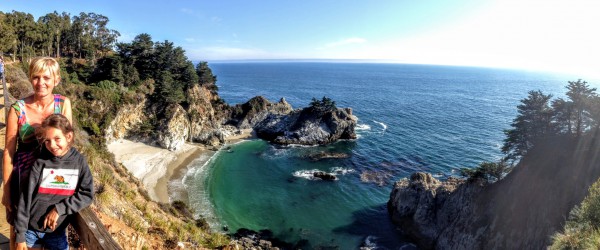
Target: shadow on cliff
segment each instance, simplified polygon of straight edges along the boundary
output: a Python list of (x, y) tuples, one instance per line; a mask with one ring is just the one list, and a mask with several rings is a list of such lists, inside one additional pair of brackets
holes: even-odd
[(593, 132), (579, 138), (563, 135), (536, 141), (535, 145), (512, 171), (503, 179), (493, 184), (485, 185), (480, 181), (466, 181), (454, 180), (441, 183), (430, 175), (422, 173), (413, 174), (409, 180), (402, 180), (396, 183), (390, 201), (390, 210), (393, 220), (403, 227), (403, 231), (423, 248), (450, 249), (544, 249), (552, 243), (551, 237), (555, 232), (560, 231), (574, 206), (581, 203), (588, 192), (588, 188), (600, 178), (600, 133)]
[(388, 214), (386, 204), (384, 204), (373, 206), (352, 212), (353, 221), (349, 224), (332, 230), (337, 233), (345, 233), (353, 235), (368, 235), (368, 237), (363, 240), (363, 246), (368, 247), (375, 247), (371, 249), (417, 249), (409, 247), (414, 245), (409, 242), (407, 238), (403, 237), (399, 230), (391, 221)]
[[(588, 188), (600, 177), (600, 156), (599, 133), (596, 132), (580, 139), (566, 136), (548, 139), (536, 143), (536, 147), (527, 154), (513, 171), (504, 179), (488, 188), (479, 201), (480, 206), (486, 207), (489, 214), (492, 231), (487, 240), (487, 245), (503, 248), (544, 248), (552, 242), (550, 237), (553, 233), (562, 229), (569, 213), (575, 205), (580, 204), (588, 192)], [(502, 233), (503, 237), (491, 237)]]

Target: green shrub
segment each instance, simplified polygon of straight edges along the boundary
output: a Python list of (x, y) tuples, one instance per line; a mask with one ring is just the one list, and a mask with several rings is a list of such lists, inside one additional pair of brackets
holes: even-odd
[(563, 232), (556, 233), (552, 236), (553, 242), (550, 248), (553, 249), (600, 249), (600, 179), (590, 187), (588, 195), (580, 205), (573, 208), (565, 225)]
[(311, 103), (310, 101), (309, 108), (310, 108), (319, 113), (321, 113), (338, 110), (337, 109), (335, 102), (331, 99), (324, 96), (323, 96), (322, 100), (319, 100), (313, 97)]
[(492, 183), (497, 181), (503, 178), (505, 174), (509, 172), (510, 168), (508, 164), (503, 161), (498, 162), (482, 162), (478, 167), (474, 168), (460, 168), (460, 175), (466, 178), (471, 181), (483, 180), (488, 183)]

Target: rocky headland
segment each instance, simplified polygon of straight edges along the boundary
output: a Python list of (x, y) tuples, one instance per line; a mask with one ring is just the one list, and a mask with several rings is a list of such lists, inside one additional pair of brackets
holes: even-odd
[[(279, 102), (273, 103), (261, 96), (254, 97), (245, 103), (232, 106), (223, 103), (217, 93), (213, 92), (210, 87), (197, 85), (188, 91), (188, 98), (191, 104), (186, 108), (179, 104), (171, 104), (165, 107), (160, 107), (156, 105), (147, 105), (145, 98), (136, 104), (129, 104), (120, 109), (106, 130), (106, 141), (109, 143), (122, 138), (134, 137), (139, 140), (155, 143), (164, 148), (171, 150), (179, 150), (185, 142), (192, 142), (210, 146), (218, 146), (225, 143), (225, 138), (246, 129), (252, 129), (257, 137), (278, 144), (320, 145), (334, 142), (341, 139), (356, 139), (355, 127), (357, 119), (352, 113), (352, 108), (338, 108), (326, 111), (322, 111), (309, 107), (298, 109), (294, 109), (282, 98)], [(149, 126), (153, 128), (154, 137), (141, 135), (140, 131), (145, 127)], [(154, 124), (148, 124), (148, 121), (154, 121)]]
[(278, 103), (271, 103), (265, 97), (258, 96), (241, 105), (238, 105), (232, 108), (231, 117), (227, 124), (235, 125), (238, 129), (251, 128), (255, 131), (257, 137), (273, 143), (286, 145), (290, 144), (313, 145), (320, 145), (334, 142), (341, 139), (356, 139), (355, 129), (357, 118), (352, 114), (352, 108), (336, 108), (328, 110), (320, 110), (313, 107), (307, 107), (300, 109), (294, 109), (282, 98)]
[(403, 179), (395, 183), (388, 204), (388, 210), (391, 218), (409, 238), (415, 241), (420, 248), (427, 249), (544, 249), (552, 243), (551, 235), (562, 228), (572, 208), (581, 202), (587, 193), (587, 188), (600, 177), (598, 150), (595, 137), (587, 139), (563, 138), (554, 138), (537, 144), (506, 177), (499, 181), (491, 184), (476, 180), (469, 181), (450, 178), (445, 181), (439, 181), (427, 173), (415, 173), (408, 179)]

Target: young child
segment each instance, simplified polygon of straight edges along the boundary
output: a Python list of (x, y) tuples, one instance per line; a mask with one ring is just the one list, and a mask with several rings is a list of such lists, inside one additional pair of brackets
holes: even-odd
[(59, 249), (69, 249), (65, 230), (68, 224), (67, 216), (73, 214), (90, 205), (93, 199), (93, 179), (86, 160), (76, 149), (72, 148), (74, 137), (73, 129), (68, 119), (60, 114), (53, 114), (46, 118), (36, 130), (36, 135), (46, 149), (34, 164), (31, 169), (28, 185), (20, 196), (15, 224), (17, 250), (30, 248)]

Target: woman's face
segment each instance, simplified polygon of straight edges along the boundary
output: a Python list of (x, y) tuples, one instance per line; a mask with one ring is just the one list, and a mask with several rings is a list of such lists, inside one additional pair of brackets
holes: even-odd
[(57, 83), (57, 79), (52, 75), (50, 69), (47, 69), (40, 74), (34, 75), (31, 81), (34, 90), (34, 94), (37, 96), (43, 97), (49, 95), (51, 95), (53, 90)]

